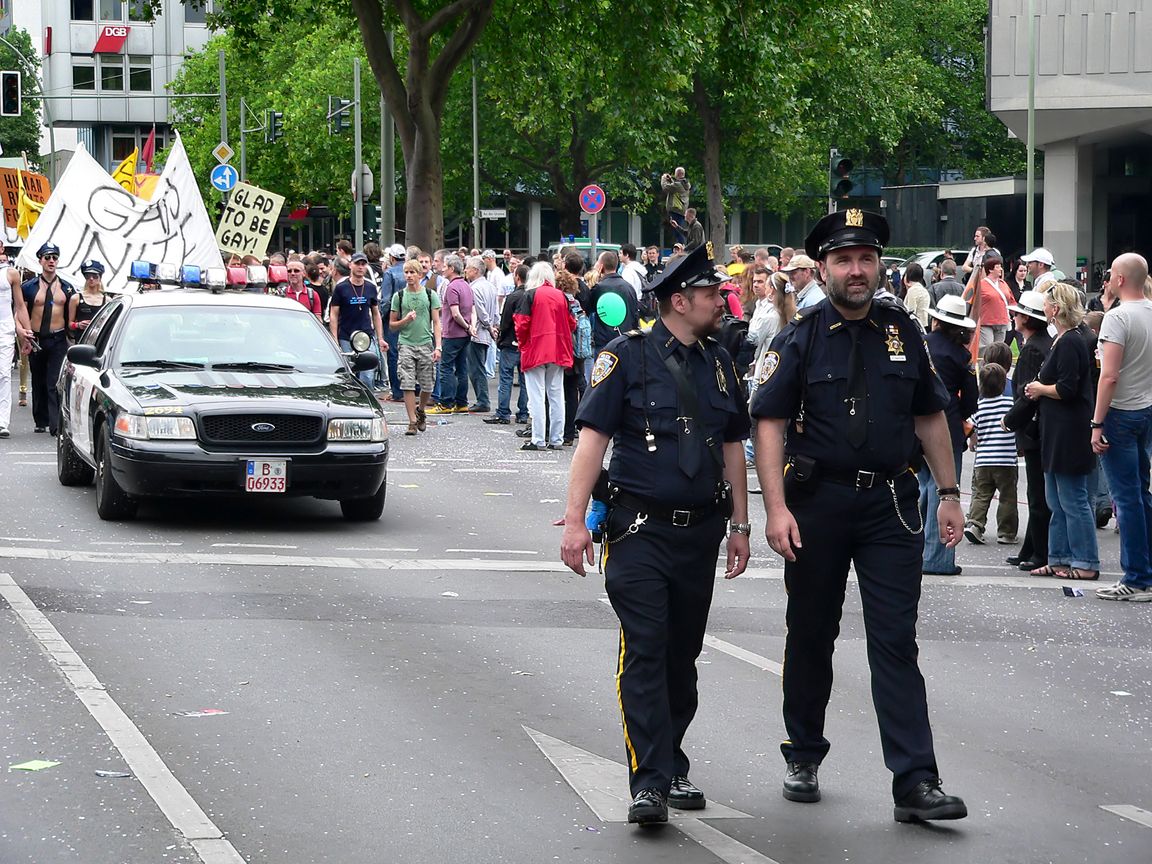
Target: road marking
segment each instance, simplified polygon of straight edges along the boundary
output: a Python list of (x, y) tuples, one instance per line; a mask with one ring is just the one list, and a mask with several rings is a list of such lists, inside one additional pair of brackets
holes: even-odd
[(298, 549), (298, 546), (292, 545), (270, 544), (248, 543), (212, 543), (211, 548), (247, 548), (270, 549)]
[(53, 451), (8, 451), (8, 456), (46, 456), (53, 455)]
[(537, 551), (529, 550), (482, 549), (476, 548), (449, 548), (444, 551), (454, 553), (474, 553), (497, 554), (528, 555), (536, 555), (541, 554)]
[(1152, 812), (1143, 809), (1132, 805), (1100, 805), (1100, 809), (1104, 810), (1149, 828), (1152, 828)]
[(11, 464), (18, 465), (49, 466), (53, 466), (57, 464), (55, 461), (15, 461)]
[(397, 547), (342, 547), (342, 551), (349, 552), (356, 551), (379, 552), (418, 552), (419, 548)]
[(703, 637), (705, 645), (748, 663), (760, 669), (782, 677), (783, 668), (781, 664), (728, 642), (707, 634)]
[(123, 757), (128, 767), (141, 783), (175, 830), (187, 840), (204, 864), (245, 864), (242, 857), (176, 778), (134, 723), (107, 692), (85, 663), (9, 574), (0, 573), (0, 593), (54, 663), (73, 691)]
[(427, 468), (389, 468), (387, 473), (430, 473), (431, 469)]
[(453, 472), (458, 473), (481, 474), (516, 474), (520, 473), (519, 469), (489, 468), (452, 468)]
[(0, 540), (29, 543), (61, 543), (60, 539), (44, 538), (20, 537), (0, 537)]
[(161, 547), (178, 547), (184, 545), (180, 542), (144, 541), (91, 541), (92, 545), (136, 546)]
[[(603, 823), (626, 823), (630, 798), (625, 797), (628, 789), (628, 770), (625, 765), (590, 752), (526, 726), (521, 726), (543, 754), (584, 802)], [(703, 811), (669, 810), (669, 823), (718, 858), (728, 864), (779, 864), (700, 820), (753, 818), (749, 815), (711, 800)]]

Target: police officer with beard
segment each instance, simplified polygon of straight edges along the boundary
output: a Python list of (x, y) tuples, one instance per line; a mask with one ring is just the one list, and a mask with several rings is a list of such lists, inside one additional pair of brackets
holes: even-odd
[(945, 411), (949, 397), (931, 365), (921, 328), (895, 300), (874, 299), (881, 277), (879, 257), (890, 233), (882, 216), (852, 208), (821, 218), (806, 239), (805, 252), (818, 263), (828, 298), (798, 315), (775, 339), (765, 359), (751, 412), (757, 424), (756, 458), (767, 517), (766, 535), (771, 547), (785, 558), (785, 582), (788, 592), (783, 711), (788, 740), (780, 747), (787, 764), (783, 794), (790, 801), (815, 802), (821, 798), (816, 771), (831, 747), (823, 732), (832, 682), (832, 660), (850, 563), (855, 566), (863, 610), (873, 694), (885, 763), (893, 775), (894, 817), (899, 822), (962, 818), (968, 814), (963, 800), (942, 792), (929, 723), (924, 680), (918, 668), (915, 626), (920, 593), (923, 540), (916, 475), (908, 465), (917, 437), (938, 485), (940, 541), (951, 547), (960, 541), (964, 522)]
[[(743, 573), (750, 555), (743, 445), (750, 423), (731, 356), (710, 337), (719, 329), (725, 302), (717, 289), (729, 276), (716, 268), (709, 243), (674, 262), (648, 286), (658, 300), (660, 317), (648, 334), (636, 330), (609, 342), (598, 355), (575, 422), (583, 429), (573, 459), (561, 552), (564, 563), (580, 575), (593, 560), (593, 542), (584, 517), (591, 494), (607, 508), (601, 560), (609, 600), (620, 621), (617, 683), (632, 797), (627, 821), (643, 825), (668, 821), (667, 807), (696, 810), (706, 807), (705, 794), (688, 780), (689, 760), (681, 745), (697, 707), (696, 660), (701, 650), (713, 589), (720, 540), (728, 533), (726, 579)], [(601, 481), (603, 457), (611, 440), (614, 450), (607, 474)]]

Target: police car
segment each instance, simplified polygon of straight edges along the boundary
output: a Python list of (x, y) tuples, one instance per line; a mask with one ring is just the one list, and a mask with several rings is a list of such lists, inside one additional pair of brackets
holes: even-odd
[(200, 270), (133, 262), (133, 276), (144, 290), (111, 298), (91, 321), (79, 343), (69, 348), (58, 383), (62, 419), (57, 440), (58, 479), (65, 486), (87, 485), (95, 479), (97, 512), (105, 520), (132, 519), (140, 499), (153, 496), (268, 495), (308, 496), (339, 501), (344, 518), (358, 521), (379, 519), (384, 509), (389, 448), (387, 424), (376, 398), (354, 373), (374, 369), (379, 362), (373, 353), (343, 355), (317, 318), (297, 301), (246, 290), (225, 290), (228, 285), (250, 287), (256, 275), (240, 268)]

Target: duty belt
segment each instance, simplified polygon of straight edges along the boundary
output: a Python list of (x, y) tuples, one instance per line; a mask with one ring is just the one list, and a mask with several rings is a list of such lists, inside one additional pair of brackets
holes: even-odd
[(814, 479), (822, 480), (856, 488), (857, 490), (866, 489), (885, 483), (898, 477), (908, 471), (909, 466), (905, 465), (895, 471), (847, 470), (838, 470), (819, 468), (816, 473)]
[(677, 527), (687, 527), (698, 524), (717, 515), (719, 506), (714, 502), (693, 508), (679, 509), (670, 508), (652, 499), (640, 497), (615, 487), (610, 492), (610, 503), (662, 521), (668, 522)]

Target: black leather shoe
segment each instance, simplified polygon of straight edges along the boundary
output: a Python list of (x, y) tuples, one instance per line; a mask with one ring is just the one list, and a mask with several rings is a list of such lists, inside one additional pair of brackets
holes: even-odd
[(1023, 560), (1020, 556), (1010, 556), (1005, 559), (1008, 564), (1012, 566), (1016, 566), (1020, 565)]
[(963, 800), (957, 796), (946, 795), (941, 788), (941, 781), (939, 777), (924, 779), (910, 792), (895, 802), (894, 817), (897, 822), (910, 822), (936, 820), (949, 820), (965, 818), (968, 811)]
[(671, 786), (667, 799), (668, 806), (680, 810), (693, 810), (704, 809), (706, 805), (706, 799), (704, 793), (690, 782), (686, 776), (673, 776)]
[(1040, 562), (1029, 560), (1021, 560), (1018, 565), (1018, 569), (1025, 572), (1030, 572), (1043, 566), (1044, 566), (1044, 562)]
[(783, 797), (789, 801), (808, 803), (818, 802), (821, 798), (817, 773), (819, 767), (817, 763), (808, 763), (788, 762), (786, 774), (783, 785)]
[(668, 822), (668, 807), (666, 797), (657, 788), (649, 788), (641, 791), (635, 797), (629, 808), (628, 815), (628, 822), (641, 825), (664, 823)]

